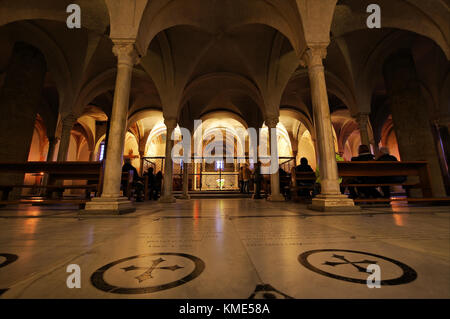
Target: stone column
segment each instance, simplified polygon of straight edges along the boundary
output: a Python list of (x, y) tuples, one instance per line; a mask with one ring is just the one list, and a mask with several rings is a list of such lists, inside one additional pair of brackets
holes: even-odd
[[(48, 138), (49, 144), (48, 151), (46, 161), (48, 162), (52, 162), (54, 157), (54, 154), (56, 150), (56, 145), (59, 139), (56, 137), (50, 137)], [(48, 174), (44, 174), (43, 178), (42, 185), (47, 185), (49, 176)], [(45, 194), (45, 189), (43, 189), (41, 190), (43, 197)]]
[(310, 81), (312, 101), (314, 116), (314, 123), (317, 142), (317, 150), (321, 184), (321, 194), (317, 196), (312, 200), (311, 209), (323, 211), (345, 211), (359, 209), (359, 207), (355, 206), (353, 201), (346, 196), (341, 194), (332, 130), (332, 126), (323, 64), (322, 60), (326, 57), (326, 46), (309, 47), (303, 57), (302, 64), (308, 67), (308, 72)]
[(91, 162), (95, 161), (95, 154), (94, 150), (89, 150), (89, 161)]
[[(277, 125), (279, 121), (276, 117), (273, 118), (268, 118), (265, 122), (269, 130), (269, 145), (271, 161), (271, 167), (273, 168), (277, 167), (275, 172), (271, 171), (270, 179), (271, 181), (271, 193), (267, 200), (278, 202), (281, 201), (285, 201), (285, 197), (281, 195), (280, 191), (279, 168), (278, 170), (279, 165), (279, 161), (277, 137)], [(276, 163), (272, 163), (272, 161), (276, 161)]]
[(369, 113), (367, 113), (361, 112), (356, 115), (356, 120), (358, 124), (360, 132), (361, 142), (362, 145), (365, 145), (370, 147), (370, 140), (368, 130), (369, 117)]
[(57, 161), (60, 162), (67, 161), (68, 152), (70, 143), (71, 131), (76, 121), (76, 117), (72, 114), (68, 114), (62, 118), (62, 129), (60, 139), (60, 143), (58, 152)]
[(400, 154), (402, 161), (425, 161), (429, 162), (432, 191), (434, 197), (442, 197), (446, 195), (437, 151), (432, 130), (431, 118), (429, 116), (431, 109), (427, 104), (421, 92), (421, 85), (417, 75), (412, 55), (409, 50), (401, 50), (389, 57), (386, 61), (384, 67), (384, 74), (385, 82), (388, 93), (391, 111)]
[(167, 203), (172, 203), (177, 202), (172, 192), (173, 188), (173, 169), (172, 150), (174, 145), (174, 141), (172, 139), (172, 134), (175, 129), (177, 124), (177, 120), (173, 118), (165, 118), (165, 124), (167, 128), (166, 142), (165, 157), (164, 176), (163, 189), (163, 193), (160, 199), (160, 202)]
[[(29, 155), (38, 107), (41, 101), (42, 92), (46, 71), (47, 71), (45, 58), (36, 48), (24, 43), (18, 42), (14, 46), (10, 61), (6, 70), (6, 75), (3, 85), (0, 90), (0, 162), (26, 162)], [(23, 174), (17, 174), (1, 173), (0, 180), (0, 184), (23, 184)], [(19, 196), (19, 190), (11, 192), (11, 199)]]
[(183, 193), (181, 197), (181, 199), (186, 199), (186, 200), (190, 199), (189, 190), (189, 163), (183, 162)]
[(125, 197), (121, 197), (120, 192), (122, 169), (122, 162), (127, 124), (128, 111), (133, 67), (138, 61), (138, 56), (133, 42), (115, 42), (113, 49), (114, 54), (117, 56), (118, 61), (116, 81), (114, 97), (105, 163), (103, 187), (103, 192), (100, 198), (95, 198), (86, 204), (86, 211), (113, 213), (118, 214), (130, 212), (135, 210), (131, 202)]
[(59, 139), (56, 137), (48, 137), (49, 144), (46, 161), (48, 162), (52, 162), (55, 154), (56, 148), (56, 144), (57, 144)]

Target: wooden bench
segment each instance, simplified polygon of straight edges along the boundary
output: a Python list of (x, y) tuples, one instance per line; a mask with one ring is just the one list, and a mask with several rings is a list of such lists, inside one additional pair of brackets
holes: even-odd
[[(0, 189), (2, 192), (2, 204), (16, 203), (18, 201), (7, 201), (10, 192), (15, 188), (32, 188), (45, 190), (45, 199), (38, 202), (40, 203), (54, 203), (53, 193), (59, 193), (59, 202), (63, 203), (67, 201), (62, 201), (62, 194), (65, 190), (76, 189), (81, 189), (86, 191), (86, 196), (85, 200), (89, 200), (91, 191), (96, 192), (97, 196), (101, 194), (103, 183), (103, 168), (101, 162), (26, 162), (22, 163), (0, 163), (0, 173), (15, 173), (20, 174), (37, 173), (48, 174), (47, 185), (30, 185), (18, 184), (0, 185)], [(122, 179), (125, 185), (124, 194), (131, 196), (131, 187), (133, 176), (132, 172), (122, 173)], [(65, 180), (86, 180), (88, 184), (78, 185), (62, 185)]]
[[(306, 190), (313, 191), (314, 189), (314, 185), (317, 178), (314, 172), (297, 172), (295, 168), (294, 166), (291, 171), (291, 180), (290, 187), (291, 199), (295, 201), (301, 200), (298, 194), (299, 189), (300, 190)], [(310, 183), (302, 185), (302, 183), (306, 182), (310, 182), (312, 181), (311, 185)]]
[[(394, 199), (379, 199), (355, 199), (355, 202), (388, 202), (400, 200), (411, 202), (441, 202), (450, 201), (450, 198), (434, 198), (431, 187), (429, 167), (427, 161), (403, 162), (386, 162), (371, 161), (367, 162), (337, 162), (339, 176), (343, 178), (342, 187), (366, 187), (401, 186), (406, 190), (407, 194), (406, 198)], [(391, 177), (393, 176), (416, 177), (417, 181), (411, 181), (410, 178), (402, 182), (379, 183), (375, 182), (371, 183), (359, 183), (355, 182), (354, 178), (361, 177)], [(422, 193), (422, 198), (410, 198), (410, 189), (421, 189)]]

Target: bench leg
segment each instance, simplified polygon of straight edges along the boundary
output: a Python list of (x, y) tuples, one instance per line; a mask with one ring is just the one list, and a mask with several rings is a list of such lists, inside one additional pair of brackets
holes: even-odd
[(3, 188), (2, 193), (2, 199), (0, 200), (4, 201), (7, 201), (9, 199), (9, 195), (12, 190), (12, 188), (10, 187), (6, 187), (8, 188)]

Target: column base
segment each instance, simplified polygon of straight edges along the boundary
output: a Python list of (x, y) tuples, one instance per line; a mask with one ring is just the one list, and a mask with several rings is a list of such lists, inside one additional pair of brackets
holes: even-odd
[(349, 198), (345, 195), (319, 195), (312, 200), (312, 204), (308, 206), (309, 209), (318, 211), (327, 212), (340, 212), (357, 211), (361, 210), (361, 207), (355, 205), (353, 200)]
[(135, 212), (135, 208), (132, 202), (125, 197), (111, 198), (99, 197), (97, 197), (86, 203), (85, 210), (84, 214), (109, 214), (118, 215), (130, 213)]
[(168, 196), (164, 196), (164, 195), (160, 197), (159, 202), (164, 203), (176, 203), (176, 198), (172, 195)]
[(272, 194), (267, 197), (268, 202), (269, 201), (276, 202), (283, 202), (285, 201), (285, 197), (283, 195), (279, 194), (273, 194), (272, 196)]
[(191, 198), (189, 194), (185, 195), (184, 194), (179, 197), (177, 198), (184, 200), (190, 200)]

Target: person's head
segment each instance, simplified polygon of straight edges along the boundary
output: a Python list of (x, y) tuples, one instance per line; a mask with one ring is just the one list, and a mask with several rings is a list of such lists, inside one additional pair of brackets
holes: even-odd
[(304, 157), (300, 160), (301, 165), (305, 166), (308, 165), (308, 159)]
[(389, 148), (387, 147), (381, 147), (380, 149), (380, 153), (384, 155), (389, 155), (390, 153)]
[(358, 153), (361, 155), (361, 154), (370, 153), (370, 150), (368, 146), (366, 145), (360, 145), (358, 149)]
[(131, 165), (131, 159), (130, 158), (126, 158), (124, 161), (124, 165), (125, 164)]
[(154, 169), (152, 168), (154, 167), (150, 167), (148, 170), (149, 175), (150, 174), (153, 174)]

